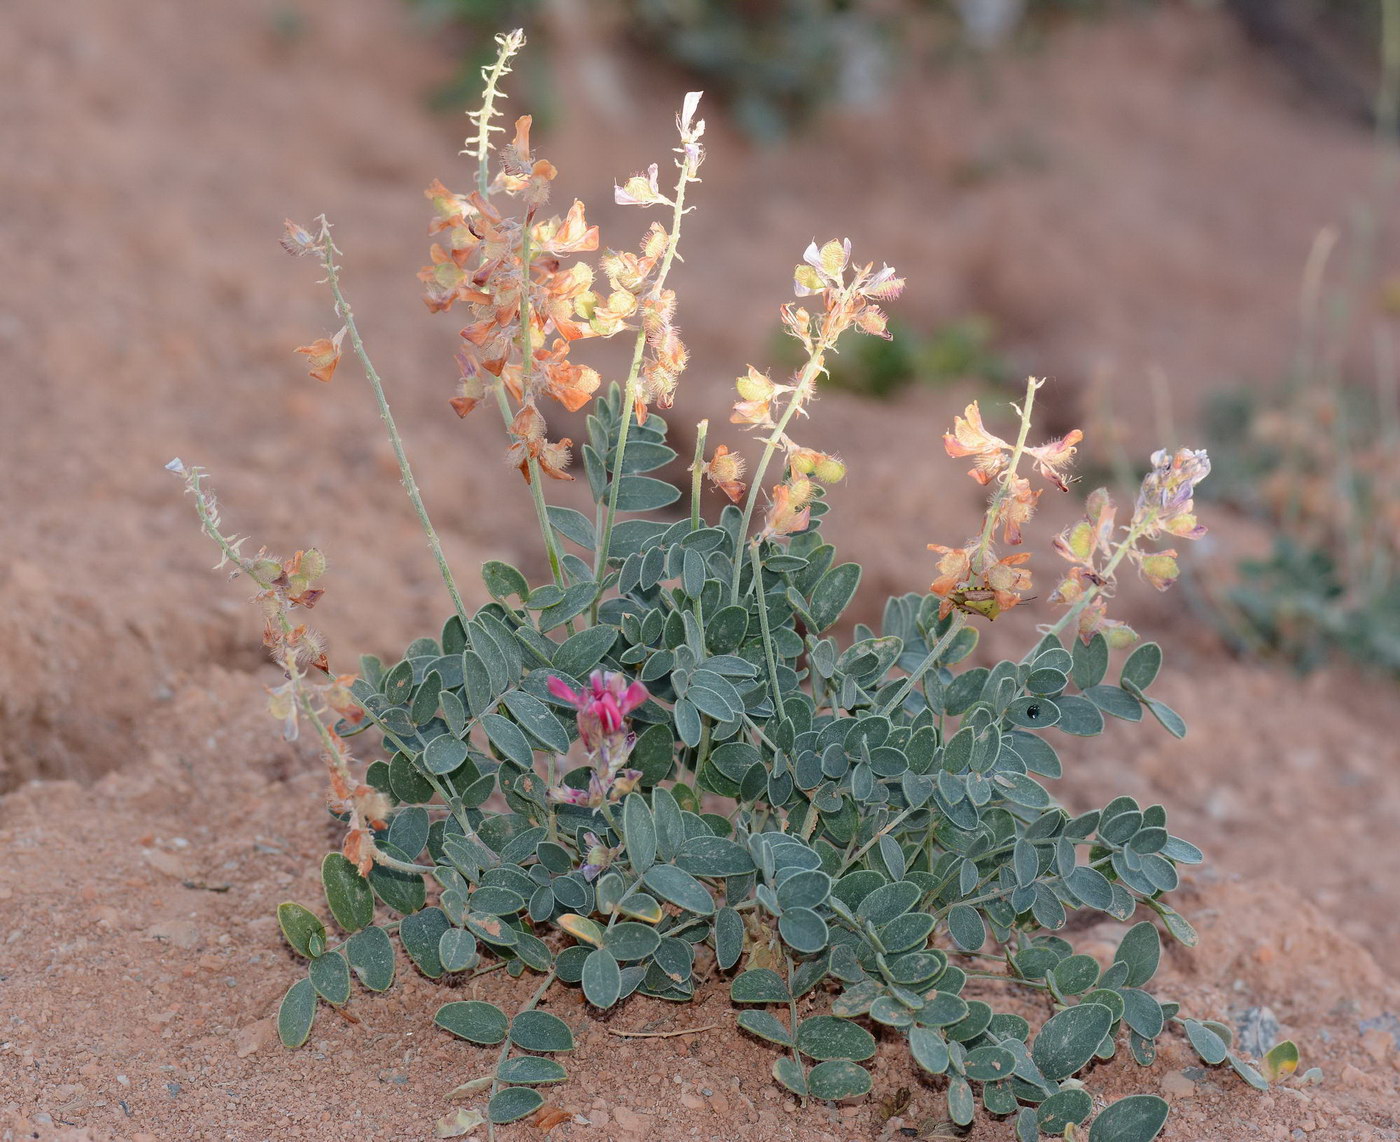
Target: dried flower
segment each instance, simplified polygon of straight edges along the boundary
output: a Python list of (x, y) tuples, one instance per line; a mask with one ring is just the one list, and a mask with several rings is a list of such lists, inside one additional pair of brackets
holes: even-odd
[(731, 502), (739, 503), (747, 486), (741, 479), (745, 468), (745, 460), (737, 454), (731, 453), (727, 446), (720, 444), (705, 468), (705, 473), (715, 487), (724, 492)]
[(297, 347), (294, 351), (307, 356), (310, 366), (309, 375), (322, 382), (330, 382), (341, 357), (341, 343), (347, 331), (344, 326), (331, 338), (320, 338), (309, 345)]

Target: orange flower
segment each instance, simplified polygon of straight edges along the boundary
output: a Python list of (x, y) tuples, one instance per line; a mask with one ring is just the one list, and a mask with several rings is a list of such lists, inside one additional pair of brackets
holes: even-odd
[(741, 480), (746, 464), (744, 459), (737, 454), (731, 453), (726, 445), (719, 445), (710, 461), (705, 467), (705, 473), (715, 487), (724, 492), (731, 502), (739, 503), (748, 486)]
[(1067, 484), (1060, 471), (1071, 463), (1078, 443), (1082, 440), (1084, 435), (1080, 429), (1074, 429), (1058, 440), (1036, 447), (1027, 447), (1024, 452), (1033, 458), (1037, 471), (1046, 479), (1062, 491), (1067, 490)]
[(1005, 468), (1012, 446), (1004, 440), (988, 432), (983, 425), (978, 402), (974, 401), (965, 408), (963, 417), (955, 417), (953, 432), (944, 434), (945, 449), (950, 458), (975, 457), (975, 463), (969, 474), (981, 484), (986, 485)]
[(331, 380), (341, 357), (341, 344), (347, 330), (343, 327), (331, 338), (320, 338), (309, 345), (297, 347), (294, 351), (307, 356), (311, 368), (308, 375), (324, 383)]
[(806, 530), (810, 522), (810, 489), (805, 497), (785, 483), (773, 487), (772, 498), (763, 532), (764, 537), (793, 534)]

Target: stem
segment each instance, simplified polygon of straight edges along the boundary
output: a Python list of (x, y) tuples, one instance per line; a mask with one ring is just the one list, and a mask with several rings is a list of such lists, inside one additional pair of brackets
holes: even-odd
[[(1109, 561), (1099, 575), (1106, 583), (1110, 582), (1117, 567), (1143, 534), (1150, 527), (1156, 513), (1154, 509), (1144, 520), (1136, 522), (1130, 527), (1126, 536), (1116, 549)], [(1094, 598), (1103, 591), (1103, 585), (1090, 585), (1059, 619), (1045, 629), (1044, 633), (1058, 635), (1077, 618)]]
[(700, 504), (704, 466), (704, 450), (709, 424), (708, 419), (702, 419), (697, 425), (697, 435), (693, 463), (691, 469), (692, 476), (691, 499), (691, 531), (699, 530), (701, 526)]
[[(529, 297), (532, 256), (529, 238), (529, 230), (533, 212), (522, 221), (521, 240), (521, 292), (520, 343), (522, 392), (528, 391), (530, 373), (533, 307)], [(543, 496), (541, 471), (537, 459), (527, 454), (527, 480), (554, 582), (561, 587), (565, 584), (559, 553)], [(498, 406), (508, 433), (514, 420), (514, 414), (506, 394), (504, 382), (498, 380), (494, 387)]]
[[(775, 711), (779, 719), (785, 719), (785, 709), (779, 685), (775, 653), (769, 627), (766, 599), (762, 583), (762, 573), (759, 552), (760, 543), (756, 541), (749, 544), (753, 569), (753, 587), (757, 602), (762, 642), (775, 706)], [(735, 577), (736, 591), (739, 577), (736, 567)], [(744, 533), (740, 531), (741, 542)]]
[[(493, 1071), (493, 1078), (489, 1097), (493, 1100), (499, 1090), (500, 1082), (498, 1075), (499, 1069), (506, 1059), (513, 1044), (509, 1034), (499, 1051)], [(546, 975), (545, 979), (517, 1015), (533, 1010), (537, 1005), (555, 979), (555, 969), (551, 968)], [(495, 1123), (488, 1119), (488, 1141), (495, 1142)]]
[(1000, 478), (999, 485), (988, 506), (984, 524), (977, 546), (978, 557), (972, 569), (977, 572), (985, 572), (993, 534), (1001, 507), (1011, 495), (1020, 459), (1023, 454), (1031, 423), (1035, 394), (1043, 382), (1033, 378), (1028, 378), (1024, 407), (1020, 409), (1021, 421), (1018, 435), (1005, 471)]
[(468, 622), (467, 612), (444, 554), (437, 534), (431, 522), (408, 461), (402, 439), (394, 420), (379, 376), (365, 350), (351, 309), (341, 289), (338, 269), (333, 258), (338, 251), (331, 240), (329, 223), (321, 216), (320, 251), (337, 312), (348, 331), (353, 349), (374, 392), (381, 419), (386, 429), (400, 469), (402, 483), (408, 495), (438, 566), (439, 573), (450, 596), (455, 610), (464, 625)]
[(931, 668), (948, 649), (967, 622), (966, 618), (961, 611), (954, 611), (952, 624), (931, 650), (926, 657), (904, 681), (900, 688), (887, 700), (880, 713), (887, 714), (899, 708), (926, 671)]
[[(615, 458), (604, 523), (595, 562), (595, 579), (601, 581), (606, 564), (615, 520), (626, 446), (637, 397), (637, 386), (646, 344), (646, 328), (644, 318), (639, 324), (632, 360), (623, 389), (621, 416), (615, 450)], [(684, 208), (685, 190), (695, 176), (688, 159), (682, 159), (674, 197), (672, 220), (665, 253), (649, 295), (652, 299), (660, 297), (677, 249)]]

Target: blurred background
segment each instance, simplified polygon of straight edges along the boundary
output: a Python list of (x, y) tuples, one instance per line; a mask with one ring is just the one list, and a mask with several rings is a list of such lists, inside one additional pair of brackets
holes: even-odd
[[(1192, 725), (1185, 743), (1138, 731), (1098, 738), (1061, 790), (1072, 806), (1097, 783), (1168, 805), (1221, 872), (1287, 877), (1392, 969), (1400, 966), (1400, 689), (1400, 591), (1395, 570), (1400, 519), (1400, 291), (1395, 134), (1400, 88), (1400, 6), (1389, 0), (259, 0), (233, 5), (167, 0), (86, 0), (81, 6), (11, 5), (0, 19), (6, 161), (0, 172), (0, 353), (0, 793), (30, 778), (87, 778), (255, 710), (264, 667), (244, 589), (221, 584), (167, 459), (210, 468), (230, 527), (282, 552), (319, 544), (333, 568), (318, 613), (340, 670), (440, 626), (445, 601), (354, 362), (322, 387), (291, 351), (338, 327), (312, 264), (289, 260), (276, 244), (283, 217), (334, 222), (349, 296), (388, 388), (430, 509), (465, 585), (482, 559), (505, 558), (540, 574), (527, 496), (491, 419), (452, 416), (458, 321), (426, 313), (415, 276), (427, 253), (425, 185), (470, 181), (460, 143), (493, 33), (522, 25), (532, 41), (509, 86), (508, 114), (534, 113), (537, 150), (557, 166), (556, 205), (583, 198), (607, 245), (633, 249), (648, 219), (612, 205), (612, 183), (669, 156), (683, 93), (703, 87), (709, 156), (673, 277), (692, 361), (670, 419), (685, 446), (699, 417), (712, 418), (711, 443), (748, 444), (726, 417), (736, 373), (790, 365), (775, 319), (807, 241), (849, 236), (858, 259), (891, 262), (909, 279), (889, 343), (868, 339), (841, 356), (803, 440), (848, 460), (827, 531), (867, 572), (855, 617), (876, 615), (887, 592), (924, 591), (934, 571), (926, 543), (959, 544), (976, 525), (978, 490), (940, 447), (954, 414), (977, 398), (995, 432), (1029, 373), (1045, 377), (1043, 435), (1084, 428), (1080, 485), (1043, 511), (1027, 536), (1041, 568), (1042, 597), (989, 630), (983, 644), (1015, 652), (1048, 615), (1049, 539), (1100, 482), (1129, 497), (1153, 447), (1209, 446), (1216, 462), (1199, 511), (1212, 533), (1185, 553), (1186, 577), (1168, 596), (1125, 578), (1116, 612), (1168, 650), (1162, 693)], [(269, 735), (268, 751), (288, 770), (313, 766)], [(577, 358), (617, 377), (617, 360), (590, 346)]]

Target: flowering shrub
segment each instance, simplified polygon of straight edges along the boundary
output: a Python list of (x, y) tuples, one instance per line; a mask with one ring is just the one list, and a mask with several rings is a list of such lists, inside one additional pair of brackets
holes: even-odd
[[(893, 269), (853, 261), (849, 242), (812, 243), (795, 273), (796, 301), (779, 312), (804, 361), (783, 381), (750, 367), (739, 379), (732, 420), (754, 430), (759, 447), (752, 473), (724, 446), (706, 458), (704, 424), (692, 465), (688, 512), (673, 510), (683, 492), (652, 474), (675, 459), (663, 417), (687, 362), (666, 280), (704, 154), (695, 93), (680, 112), (675, 184), (663, 191), (657, 165), (617, 187), (618, 202), (669, 211), (633, 251), (582, 260), (600, 241), (577, 201), (560, 217), (543, 214), (555, 168), (532, 152), (528, 116), (500, 150), (491, 146), (502, 78), (523, 38), (504, 36), (468, 150), (480, 164), (469, 194), (433, 183), (432, 260), (421, 274), (430, 311), (465, 313), (455, 412), (482, 416), (494, 404), (534, 507), (551, 573), (541, 585), (501, 561), (481, 567), (493, 603), (469, 614), (447, 566), (342, 287), (329, 225), (287, 226), (284, 245), (324, 269), (343, 329), (304, 348), (316, 377), (328, 381), (347, 339), (369, 378), (454, 609), (438, 637), (416, 639), (394, 664), (363, 658), (357, 678), (331, 676), (320, 641), (296, 616), (319, 600), (320, 553), (279, 561), (226, 536), (202, 471), (174, 462), (224, 560), (257, 585), (270, 649), (287, 676), (271, 704), (291, 735), (301, 720), (313, 724), (331, 774), (330, 808), (347, 830), (320, 870), (335, 936), (314, 910), (289, 901), (278, 909), (284, 937), (309, 966), (282, 1001), (277, 1023), (287, 1048), (305, 1043), (321, 1002), (343, 1009), (357, 981), (376, 993), (393, 985), (396, 939), (423, 976), (536, 975), (534, 995), (514, 1014), (484, 1000), (447, 1001), (433, 1019), (447, 1033), (498, 1052), (458, 1093), (482, 1092), (485, 1107), (448, 1116), (442, 1135), (539, 1113), (539, 1086), (564, 1080), (572, 1028), (537, 1006), (556, 981), (575, 986), (600, 1011), (636, 993), (683, 1002), (707, 979), (726, 978), (742, 1032), (775, 1044), (774, 1078), (800, 1099), (843, 1100), (867, 1094), (879, 1039), (900, 1042), (943, 1094), (953, 1124), (970, 1124), (977, 1108), (1012, 1119), (1019, 1140), (1076, 1131), (1096, 1105), (1075, 1075), (1124, 1046), (1145, 1066), (1170, 1025), (1179, 1025), (1204, 1059), (1263, 1084), (1220, 1024), (1192, 1021), (1146, 990), (1161, 958), (1159, 927), (1189, 946), (1195, 931), (1163, 898), (1202, 853), (1168, 831), (1165, 808), (1115, 796), (1101, 809), (1071, 817), (1045, 787), (1062, 772), (1054, 735), (1095, 736), (1110, 717), (1186, 732), (1179, 716), (1150, 693), (1163, 658), (1155, 643), (1138, 644), (1111, 672), (1112, 655), (1136, 636), (1106, 614), (1125, 558), (1160, 590), (1176, 577), (1175, 553), (1145, 546), (1163, 535), (1194, 538), (1193, 490), (1210, 468), (1203, 452), (1158, 453), (1125, 527), (1104, 491), (1090, 496), (1087, 516), (1055, 541), (1066, 568), (1052, 599), (1064, 609), (1020, 660), (968, 667), (976, 626), (1019, 607), (1032, 580), (1027, 554), (1016, 551), (1045, 486), (1062, 491), (1080, 434), (1029, 445), (1036, 380), (1028, 384), (1014, 443), (992, 434), (973, 403), (944, 441), (991, 495), (980, 533), (960, 547), (940, 546), (932, 590), (888, 599), (879, 626), (832, 634), (859, 585), (860, 567), (838, 562), (819, 525), (846, 464), (793, 438), (842, 338), (885, 335), (884, 304), (903, 287)], [(1143, 1142), (1159, 1133), (1168, 1108), (1156, 1095), (1131, 1095), (1099, 1111), (1087, 1133), (1092, 1142)], [(1107, 966), (1057, 935), (1077, 910), (1134, 920)], [(633, 363), (624, 383), (608, 385), (572, 354), (592, 337), (631, 336)], [(546, 503), (544, 478), (570, 480), (581, 469), (597, 508), (592, 516)], [(577, 463), (546, 421), (546, 400), (589, 413)], [(1038, 993), (1053, 1012), (1040, 1028), (992, 1001), (1014, 986)], [(355, 777), (348, 743), (363, 733), (386, 754)], [(728, 501), (711, 521), (701, 497), (706, 477)]]

